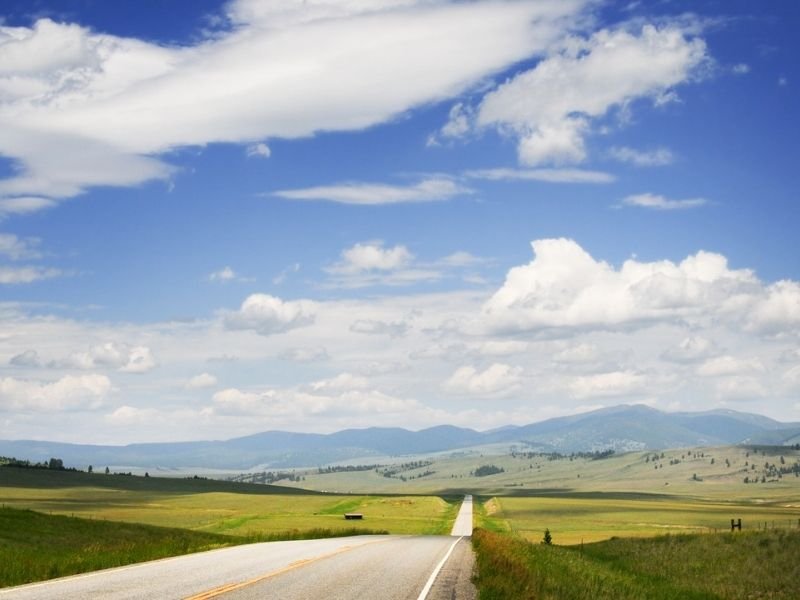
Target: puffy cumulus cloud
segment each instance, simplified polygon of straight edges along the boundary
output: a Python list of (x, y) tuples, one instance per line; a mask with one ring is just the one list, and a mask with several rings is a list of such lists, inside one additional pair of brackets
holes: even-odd
[(473, 191), (448, 177), (430, 177), (411, 185), (392, 185), (379, 183), (351, 182), (297, 189), (276, 190), (272, 195), (289, 200), (313, 200), (360, 205), (375, 205), (440, 201), (449, 199), (460, 195), (471, 194)]
[(621, 206), (629, 206), (663, 211), (682, 210), (699, 207), (708, 203), (708, 200), (704, 198), (670, 199), (660, 195), (648, 193), (626, 196), (621, 202)]
[(795, 332), (800, 328), (800, 282), (788, 280), (781, 280), (762, 290), (757, 299), (751, 303), (751, 311), (747, 312), (746, 325), (749, 330), (769, 334), (781, 334)]
[(157, 156), (176, 147), (222, 143), (258, 144), (265, 139), (305, 137), (320, 131), (353, 131), (384, 122), (410, 109), (457, 95), (489, 75), (543, 51), (567, 30), (588, 1), (582, 0), (501, 3), (490, 1), (463, 3), (422, 0), (392, 0), (304, 2), (259, 2), (239, 0), (226, 4), (227, 15), (235, 25), (188, 46), (168, 46), (96, 32), (78, 25), (41, 19), (31, 27), (0, 27), (0, 153), (18, 162), (18, 172), (0, 182), (0, 196), (8, 199), (38, 197), (51, 199), (71, 196), (95, 185), (134, 185), (148, 180), (169, 177), (174, 170)]
[(217, 377), (211, 374), (205, 372), (192, 377), (185, 384), (186, 389), (204, 389), (216, 386), (218, 382)]
[(661, 354), (661, 358), (668, 361), (678, 363), (696, 363), (709, 357), (716, 351), (713, 342), (701, 336), (692, 336), (684, 338), (677, 346), (668, 348)]
[(327, 269), (330, 273), (345, 274), (355, 274), (372, 270), (389, 271), (398, 269), (406, 266), (413, 260), (413, 256), (404, 245), (399, 245), (389, 248), (384, 248), (382, 241), (367, 243), (359, 243), (341, 252), (341, 261)]
[(457, 369), (443, 384), (443, 389), (452, 394), (461, 394), (491, 396), (499, 396), (509, 394), (519, 389), (521, 384), (522, 368), (500, 363), (494, 363), (482, 371), (472, 366), (464, 366)]
[(523, 353), (528, 350), (529, 346), (528, 342), (516, 340), (490, 340), (479, 345), (476, 350), (478, 354), (485, 356), (508, 356)]
[[(701, 251), (676, 264), (670, 261), (645, 262), (629, 259), (618, 269), (603, 261), (596, 260), (574, 241), (562, 238), (532, 241), (535, 258), (530, 264), (512, 268), (508, 273), (504, 284), (483, 306), (483, 316), (490, 329), (505, 331), (534, 330), (548, 328), (602, 328), (626, 326), (657, 320), (669, 321), (714, 314), (731, 317), (740, 316), (755, 304), (761, 307), (768, 307), (768, 300), (759, 298), (764, 289), (750, 270), (729, 270), (725, 256)], [(793, 319), (793, 312), (777, 309), (773, 311), (763, 308), (764, 314), (774, 315), (775, 323)], [(752, 319), (756, 321), (762, 312), (756, 312)], [(780, 300), (775, 300), (776, 306), (785, 306)]]
[(23, 412), (40, 412), (74, 410), (93, 410), (102, 407), (112, 390), (112, 383), (106, 376), (97, 374), (88, 374), (79, 376), (69, 375), (50, 383), (9, 377), (0, 378), (0, 411)]
[(415, 256), (404, 246), (385, 247), (382, 241), (359, 243), (342, 251), (340, 260), (324, 270), (331, 276), (326, 285), (332, 287), (357, 288), (378, 285), (394, 286), (411, 285), (420, 282), (438, 280), (443, 276), (442, 272), (429, 266), (420, 267), (414, 264)]
[(723, 355), (706, 361), (698, 367), (696, 371), (699, 376), (709, 377), (735, 375), (757, 372), (763, 372), (765, 369), (763, 363), (757, 358), (741, 358), (728, 355)]
[(706, 59), (706, 44), (677, 25), (658, 27), (646, 25), (637, 32), (622, 30), (600, 30), (587, 39), (572, 37), (562, 44), (559, 50), (538, 63), (534, 68), (516, 75), (485, 96), (477, 111), (476, 124), (481, 127), (496, 126), (519, 137), (518, 153), (520, 161), (526, 165), (578, 163), (586, 158), (585, 136), (591, 131), (591, 119), (604, 116), (614, 107), (626, 107), (639, 98), (649, 98), (658, 103), (669, 97), (670, 89), (691, 79)]
[(238, 311), (228, 312), (223, 313), (224, 325), (231, 330), (252, 330), (261, 335), (270, 335), (284, 332), (311, 324), (315, 321), (318, 305), (314, 302), (307, 300), (285, 301), (273, 296), (265, 294), (253, 294), (246, 298)]
[(47, 366), (54, 368), (74, 368), (88, 370), (103, 368), (112, 368), (121, 372), (137, 374), (149, 372), (157, 366), (157, 362), (150, 348), (143, 346), (130, 346), (124, 343), (109, 342), (93, 346), (89, 350), (74, 353), (65, 359), (51, 361)]
[(645, 375), (629, 370), (617, 371), (575, 377), (568, 385), (568, 389), (573, 398), (581, 399), (600, 397), (619, 397), (645, 393), (646, 389), (647, 379)]

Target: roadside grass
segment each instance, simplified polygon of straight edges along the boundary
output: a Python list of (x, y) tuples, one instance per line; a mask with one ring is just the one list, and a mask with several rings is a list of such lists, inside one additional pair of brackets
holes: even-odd
[(292, 531), (258, 536), (240, 537), (145, 525), (97, 520), (90, 520), (5, 507), (0, 510), (0, 588), (107, 568), (247, 543), (271, 541), (386, 533), (381, 531), (352, 528), (341, 530), (320, 529), (303, 531)]
[(352, 528), (352, 521), (344, 521), (343, 512), (360, 512), (364, 514), (363, 527), (397, 534), (433, 534), (450, 532), (458, 504), (455, 499), (432, 496), (347, 496), (312, 493), (306, 494), (280, 487), (249, 484), (233, 484), (209, 480), (150, 478), (64, 472), (54, 474), (45, 470), (0, 468), (0, 503), (19, 508), (26, 508), (48, 513), (186, 529), (239, 536), (247, 536), (317, 529), (340, 531)]
[(655, 600), (741, 600), (759, 598), (788, 600), (800, 597), (800, 532), (775, 530), (771, 531), (699, 535), (695, 534), (670, 535), (646, 539), (614, 539), (581, 547), (561, 547), (532, 543), (515, 536), (477, 529), (472, 539), (476, 553), (477, 573), (475, 578), (480, 600), (532, 600), (639, 600), (644, 598)]
[(670, 533), (708, 533), (729, 531), (731, 518), (742, 519), (743, 530), (785, 529), (798, 531), (800, 527), (800, 507), (797, 503), (732, 501), (724, 502), (656, 495), (597, 493), (593, 494), (554, 494), (538, 497), (505, 497), (481, 498), (482, 502), (477, 503), (478, 526), (495, 531), (509, 530), (531, 541), (541, 541), (544, 530), (549, 527), (555, 543), (564, 545), (594, 542), (614, 537), (649, 537)]

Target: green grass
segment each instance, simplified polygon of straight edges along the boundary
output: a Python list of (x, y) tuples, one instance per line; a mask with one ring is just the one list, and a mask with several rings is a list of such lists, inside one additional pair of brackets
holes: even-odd
[(0, 468), (0, 503), (19, 508), (26, 508), (48, 513), (188, 529), (203, 532), (245, 536), (316, 529), (347, 530), (353, 523), (343, 519), (343, 512), (360, 512), (364, 514), (363, 527), (400, 534), (434, 534), (448, 532), (455, 517), (457, 506), (454, 500), (431, 496), (348, 496), (313, 493), (305, 494), (282, 487), (231, 483), (208, 480), (189, 480), (116, 476), (28, 469)]
[[(659, 493), (677, 496), (724, 500), (736, 499), (774, 501), (800, 501), (800, 477), (789, 474), (780, 479), (754, 484), (744, 484), (744, 477), (759, 478), (764, 474), (764, 462), (778, 463), (782, 455), (789, 466), (800, 459), (800, 452), (790, 447), (752, 448), (733, 446), (709, 448), (665, 450), (663, 459), (654, 462), (650, 460), (656, 453), (651, 451), (622, 453), (603, 460), (584, 458), (550, 460), (544, 457), (511, 456), (506, 445), (502, 448), (451, 452), (415, 458), (431, 459), (432, 464), (403, 473), (407, 480), (386, 477), (374, 471), (327, 473), (319, 474), (317, 470), (297, 471), (305, 477), (302, 485), (308, 489), (366, 493), (421, 493), (425, 494), (466, 493), (503, 496), (541, 494), (549, 491), (568, 492), (598, 492)], [(478, 468), (488, 463), (504, 469), (502, 473), (484, 477), (470, 476)], [(430, 469), (435, 474), (417, 477)]]
[(747, 502), (737, 499), (729, 502), (701, 500), (693, 498), (639, 494), (610, 493), (552, 494), (536, 497), (498, 497), (478, 499), (477, 525), (495, 531), (509, 530), (532, 541), (540, 540), (545, 528), (549, 528), (556, 544), (566, 545), (603, 540), (614, 536), (645, 537), (669, 533), (710, 533), (729, 530), (731, 518), (742, 519), (744, 531), (751, 531), (765, 528), (796, 529), (800, 526), (800, 506), (796, 503), (770, 502)]
[(473, 537), (477, 566), (476, 582), (481, 600), (529, 599), (544, 600), (638, 600), (642, 599), (663, 600), (740, 600), (760, 598), (788, 600), (800, 597), (800, 532), (778, 530), (763, 532), (667, 536), (645, 539), (616, 539), (585, 546), (568, 548), (531, 543), (521, 538), (478, 529)]
[(90, 520), (58, 515), (48, 515), (28, 510), (19, 510), (6, 507), (0, 509), (0, 587), (16, 585), (134, 563), (252, 542), (315, 538), (378, 533), (386, 533), (362, 529), (294, 531), (250, 537), (237, 537), (179, 529), (99, 520)]

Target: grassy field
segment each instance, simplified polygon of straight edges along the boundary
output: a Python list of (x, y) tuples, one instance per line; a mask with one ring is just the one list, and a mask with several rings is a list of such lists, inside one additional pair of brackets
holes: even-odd
[(400, 534), (432, 534), (449, 532), (461, 498), (444, 499), (436, 496), (396, 496), (390, 497), (305, 494), (279, 487), (230, 483), (208, 480), (149, 478), (9, 468), (0, 468), (0, 503), (17, 508), (25, 508), (49, 513), (104, 520), (137, 523), (243, 536), (299, 530), (320, 529), (343, 530), (352, 527), (352, 521), (343, 520), (343, 512), (360, 512), (364, 514), (363, 527)]
[(476, 550), (478, 574), (476, 580), (481, 600), (529, 599), (544, 600), (639, 600), (643, 598), (654, 600), (734, 600), (757, 599), (788, 600), (800, 597), (800, 532), (780, 530), (709, 535), (671, 535), (645, 539), (616, 539), (580, 547), (569, 548), (531, 543), (514, 536), (478, 529), (472, 539)]
[[(398, 472), (392, 477), (385, 477), (381, 469), (352, 472), (320, 473), (316, 470), (303, 471), (303, 487), (316, 490), (369, 493), (481, 493), (487, 495), (527, 495), (550, 490), (573, 491), (603, 491), (659, 493), (692, 497), (726, 499), (733, 497), (766, 500), (800, 500), (800, 477), (793, 474), (771, 475), (765, 464), (788, 467), (800, 462), (800, 452), (789, 447), (753, 448), (729, 446), (728, 447), (623, 453), (601, 460), (582, 458), (532, 456), (518, 448), (514, 454), (494, 454), (469, 451), (453, 452), (427, 456), (423, 466)], [(500, 473), (484, 477), (475, 477), (475, 470), (484, 465), (494, 465), (504, 470)], [(422, 457), (406, 457), (405, 461), (418, 460)]]
[(316, 538), (382, 532), (353, 528), (347, 531), (315, 530), (249, 537), (232, 536), (145, 525), (83, 519), (4, 507), (0, 509), (0, 587), (10, 586), (123, 565), (257, 541)]
[(800, 507), (796, 503), (762, 502), (757, 503), (736, 499), (727, 502), (702, 500), (692, 498), (638, 494), (604, 493), (562, 494), (537, 497), (495, 497), (478, 499), (477, 525), (495, 531), (510, 531), (532, 541), (541, 541), (544, 529), (549, 528), (556, 544), (577, 544), (607, 539), (613, 537), (643, 537), (671, 533), (710, 533), (730, 530), (730, 518), (742, 519), (743, 530), (751, 531), (768, 528), (800, 530)]

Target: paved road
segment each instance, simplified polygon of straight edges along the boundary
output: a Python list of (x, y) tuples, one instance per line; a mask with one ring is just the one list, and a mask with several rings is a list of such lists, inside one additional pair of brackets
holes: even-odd
[(469, 541), (458, 534), (457, 527), (464, 529), (468, 510), (471, 534), (471, 500), (465, 500), (452, 536), (365, 536), (316, 540), (262, 543), (223, 549), (102, 571), (4, 590), (0, 590), (0, 600), (76, 599), (131, 600), (179, 599), (208, 600), (212, 598), (231, 600), (278, 598), (288, 600), (316, 598), (349, 600), (365, 598), (387, 600), (471, 600), (476, 597), (469, 581), (472, 566), (472, 555)]

